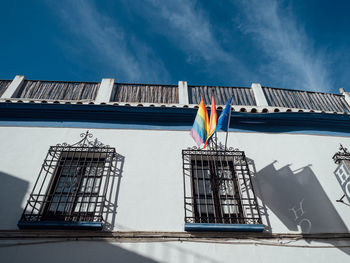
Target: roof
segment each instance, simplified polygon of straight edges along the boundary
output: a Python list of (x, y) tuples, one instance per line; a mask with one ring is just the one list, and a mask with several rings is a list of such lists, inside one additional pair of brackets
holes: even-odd
[[(122, 106), (153, 107), (171, 107), (196, 108), (199, 103), (201, 94), (203, 94), (204, 100), (207, 105), (210, 105), (211, 94), (214, 94), (218, 108), (222, 109), (230, 97), (233, 97), (232, 105), (232, 110), (236, 111), (257, 113), (258, 112), (318, 112), (346, 114), (350, 112), (350, 107), (346, 100), (344, 95), (327, 93), (283, 89), (267, 87), (261, 87), (262, 91), (268, 105), (259, 105), (256, 99), (256, 95), (251, 87), (204, 86), (186, 85), (187, 101), (181, 101), (180, 86), (176, 85), (152, 84), (118, 83), (114, 83), (109, 96), (109, 101), (98, 102), (97, 97), (102, 84), (98, 82), (45, 81), (39, 80), (23, 80), (19, 86), (10, 98), (0, 98), (4, 102), (43, 103), (70, 104), (105, 104)], [(12, 80), (0, 80), (0, 97), (4, 94), (5, 90), (11, 85)]]

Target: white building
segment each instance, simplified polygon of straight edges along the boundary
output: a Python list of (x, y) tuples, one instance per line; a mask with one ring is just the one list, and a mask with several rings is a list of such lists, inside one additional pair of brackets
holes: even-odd
[[(350, 177), (348, 161), (350, 155), (344, 147), (339, 151), (340, 144), (346, 147), (350, 145), (350, 102), (345, 91), (341, 95), (268, 88), (253, 83), (251, 88), (191, 86), (182, 81), (175, 85), (120, 84), (111, 79), (103, 79), (101, 83), (86, 83), (26, 80), (22, 75), (11, 81), (0, 81), (0, 194), (0, 262), (246, 262), (348, 262), (350, 253)], [(195, 144), (189, 133), (196, 115), (201, 92), (208, 107), (213, 91), (219, 112), (232, 94), (233, 102), (228, 141), (229, 150), (225, 151), (219, 143), (218, 148), (204, 151), (192, 148)], [(218, 142), (225, 143), (225, 132), (218, 132)]]

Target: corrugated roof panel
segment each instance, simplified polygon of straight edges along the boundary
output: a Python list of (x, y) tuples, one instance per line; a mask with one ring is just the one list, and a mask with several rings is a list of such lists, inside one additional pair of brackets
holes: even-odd
[(215, 98), (216, 105), (225, 105), (231, 96), (233, 97), (232, 105), (240, 105), (255, 106), (256, 104), (252, 89), (247, 87), (229, 87), (207, 86), (188, 86), (189, 96), (189, 104), (199, 104), (200, 102), (201, 94), (203, 94), (204, 101), (206, 105), (211, 105), (211, 95), (214, 94)]
[[(332, 112), (350, 112), (350, 107), (345, 100), (343, 95), (297, 90), (289, 90), (266, 87), (263, 87), (264, 94), (269, 106), (274, 107), (281, 107), (298, 109), (313, 110)], [(77, 82), (25, 80), (18, 91), (11, 97), (15, 98), (43, 100), (85, 100), (87, 101), (94, 100), (99, 89), (100, 83), (94, 82)], [(177, 85), (143, 84), (115, 83), (112, 91), (111, 102), (140, 103), (171, 104), (179, 104), (179, 89)], [(257, 106), (252, 88), (246, 87), (201, 86), (192, 86), (188, 86), (189, 104), (199, 104), (202, 93), (206, 105), (210, 106), (212, 93), (214, 94), (217, 105), (225, 105), (230, 97), (233, 97), (232, 105), (245, 106)], [(0, 80), (0, 96), (4, 93), (7, 88), (11, 84), (11, 80)]]
[(100, 83), (90, 82), (72, 82), (50, 81), (41, 81), (25, 80), (20, 89), (13, 97), (18, 98), (42, 99), (59, 100), (94, 100), (96, 96)]
[(115, 83), (113, 89), (111, 98), (111, 102), (115, 102), (148, 103), (158, 103), (175, 104), (179, 103), (179, 99), (178, 86), (176, 85), (158, 85), (148, 84), (150, 85), (144, 84), (131, 84)]
[(0, 97), (1, 97), (7, 88), (11, 83), (13, 81), (9, 80), (0, 80)]
[(264, 94), (268, 102), (269, 106), (295, 108), (318, 110), (324, 111), (343, 112), (349, 112), (350, 108), (345, 101), (344, 96), (341, 95), (324, 93), (303, 91), (293, 90), (287, 90), (265, 87), (263, 87)]
[(345, 112), (349, 112), (350, 111), (350, 107), (346, 101), (345, 102), (345, 97), (343, 96), (335, 96), (335, 98), (336, 104), (337, 102), (340, 108), (341, 109)]

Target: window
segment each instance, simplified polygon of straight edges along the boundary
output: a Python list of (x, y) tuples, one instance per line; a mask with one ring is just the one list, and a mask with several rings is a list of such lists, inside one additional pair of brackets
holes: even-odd
[(185, 230), (207, 230), (222, 228), (223, 230), (250, 231), (262, 231), (263, 229), (260, 213), (256, 197), (255, 196), (247, 161), (243, 151), (203, 150), (190, 149), (182, 151), (183, 157), (185, 204)]
[(92, 142), (88, 139), (93, 136), (88, 133), (80, 135), (84, 138), (74, 145), (60, 144), (55, 146), (51, 146), (45, 159), (38, 177), (21, 218), (18, 224), (19, 228), (81, 228), (102, 229), (103, 217), (106, 199), (106, 193), (109, 186), (109, 181), (115, 162), (116, 153), (114, 148), (109, 147), (102, 144), (96, 140)]

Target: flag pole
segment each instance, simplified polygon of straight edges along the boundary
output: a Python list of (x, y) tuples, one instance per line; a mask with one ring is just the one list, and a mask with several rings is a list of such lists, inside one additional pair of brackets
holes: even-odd
[(232, 100), (230, 104), (230, 109), (228, 123), (226, 134), (225, 145), (225, 152), (227, 148), (228, 133), (230, 124), (231, 114), (231, 106)]
[[(215, 149), (217, 152), (218, 148), (218, 145), (217, 132), (213, 132), (215, 133)], [(212, 96), (214, 96), (214, 92), (212, 89)], [(216, 104), (215, 106), (215, 111), (216, 109)], [(217, 118), (216, 120), (216, 125), (217, 123)]]

